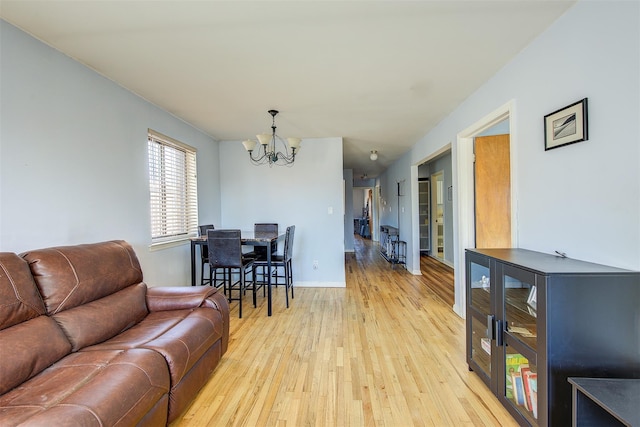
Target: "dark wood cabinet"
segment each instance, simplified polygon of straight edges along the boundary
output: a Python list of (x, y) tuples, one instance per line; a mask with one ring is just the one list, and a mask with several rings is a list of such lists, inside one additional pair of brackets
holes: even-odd
[(567, 377), (618, 378), (640, 378), (640, 273), (522, 249), (470, 249), (466, 251), (467, 361), (470, 369), (477, 373), (521, 425), (542, 426), (571, 426), (572, 406), (572, 390)]

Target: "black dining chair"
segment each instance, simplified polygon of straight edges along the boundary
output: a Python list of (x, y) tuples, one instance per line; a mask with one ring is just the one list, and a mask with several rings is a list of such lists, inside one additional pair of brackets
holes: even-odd
[[(227, 297), (228, 301), (239, 301), (239, 318), (242, 318), (242, 300), (247, 288), (247, 276), (251, 275), (251, 283), (253, 287), (253, 296), (254, 308), (256, 305), (256, 286), (253, 274), (253, 264), (254, 258), (243, 256), (242, 251), (241, 234), (241, 230), (208, 230), (207, 238), (209, 258), (210, 274), (213, 274), (214, 269), (223, 269), (223, 284), (224, 292)], [(238, 298), (233, 298), (233, 292), (238, 290)], [(238, 280), (234, 280), (233, 273), (238, 272)]]
[[(205, 278), (205, 264), (208, 264), (208, 246), (205, 244), (201, 246), (200, 250), (201, 256), (201, 286), (207, 284), (214, 286), (215, 281), (211, 280), (216, 277), (211, 275), (211, 269), (209, 269), (209, 279)], [(207, 236), (207, 231), (215, 229), (213, 224), (207, 224), (205, 225), (199, 225), (199, 236)]]
[[(278, 223), (254, 223), (254, 232), (257, 236), (258, 233), (271, 233), (277, 235), (278, 233)], [(267, 256), (267, 248), (263, 246), (255, 246), (253, 253), (254, 257), (259, 260), (266, 260)], [(277, 242), (272, 242), (271, 247), (272, 255), (275, 254), (278, 248)]]
[[(254, 223), (254, 233), (257, 237), (261, 233), (278, 235), (278, 223)], [(257, 260), (267, 261), (267, 246), (254, 246), (253, 251), (247, 253), (246, 255), (251, 256)], [(278, 249), (278, 245), (277, 241), (271, 243), (271, 252), (272, 256), (275, 255)], [(265, 266), (261, 268), (260, 274), (264, 275), (266, 270), (266, 263)]]
[[(286, 307), (289, 308), (289, 290), (291, 290), (291, 298), (294, 298), (293, 283), (292, 266), (293, 244), (295, 232), (295, 225), (290, 225), (286, 230), (284, 248), (283, 254), (272, 255), (271, 266), (275, 274), (275, 285), (281, 284), (285, 284), (286, 300)], [(265, 276), (265, 271), (267, 267), (267, 261), (256, 259), (253, 265), (254, 275), (254, 279), (257, 283), (258, 287), (262, 286), (264, 288), (267, 280)], [(257, 269), (262, 269), (262, 280), (258, 282), (257, 279), (259, 273)], [(277, 274), (280, 268), (283, 274), (281, 275)], [(279, 283), (279, 279), (284, 279), (284, 283)]]

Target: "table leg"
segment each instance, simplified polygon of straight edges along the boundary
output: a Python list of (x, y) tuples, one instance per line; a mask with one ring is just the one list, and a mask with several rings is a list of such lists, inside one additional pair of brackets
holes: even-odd
[(272, 254), (271, 241), (267, 246), (267, 292), (268, 316), (272, 316), (272, 298), (271, 277), (271, 262)]
[(190, 254), (191, 262), (191, 286), (195, 286), (196, 279), (195, 266), (195, 258), (196, 244), (192, 239), (191, 244)]

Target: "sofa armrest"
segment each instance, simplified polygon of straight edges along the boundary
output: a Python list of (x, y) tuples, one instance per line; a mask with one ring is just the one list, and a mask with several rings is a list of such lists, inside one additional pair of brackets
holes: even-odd
[(218, 289), (211, 287), (188, 287), (148, 287), (147, 292), (147, 306), (150, 311), (163, 311), (195, 308), (202, 306), (209, 297), (217, 293)]
[(219, 292), (217, 288), (206, 286), (197, 287), (186, 286), (182, 287), (148, 287), (146, 299), (148, 308), (150, 312), (185, 309), (190, 309), (200, 307), (206, 307), (214, 309), (220, 312), (223, 322), (222, 351), (222, 355), (226, 352), (228, 344), (230, 319), (229, 318), (229, 306), (225, 295)]

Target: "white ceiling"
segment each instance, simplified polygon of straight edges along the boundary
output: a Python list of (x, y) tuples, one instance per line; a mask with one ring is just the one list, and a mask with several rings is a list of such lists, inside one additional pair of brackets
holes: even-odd
[[(354, 176), (376, 176), (390, 165), (570, 7), (575, 1), (472, 0), (404, 1), (182, 1), (172, 0), (138, 1), (0, 0), (0, 16), (4, 19), (219, 140), (242, 140), (270, 130), (271, 117), (266, 110), (280, 109), (276, 122), (279, 135), (306, 137), (344, 137), (344, 167), (354, 169)], [(375, 148), (379, 153), (378, 162), (369, 161), (369, 152)]]

